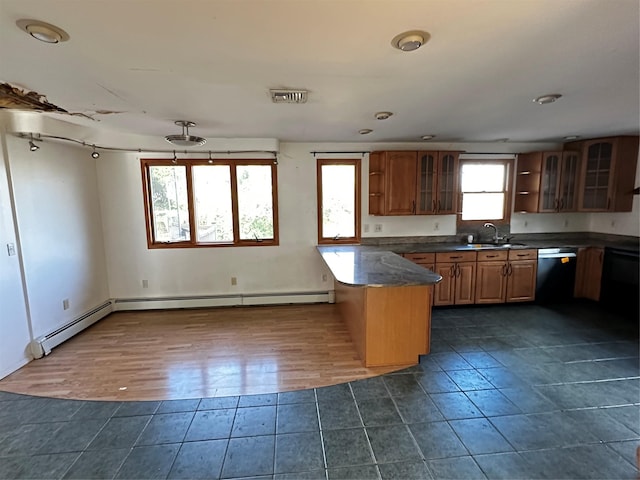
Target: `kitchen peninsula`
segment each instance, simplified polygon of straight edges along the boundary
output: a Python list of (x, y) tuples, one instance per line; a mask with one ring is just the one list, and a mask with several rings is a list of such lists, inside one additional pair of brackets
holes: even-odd
[(418, 363), (419, 355), (429, 353), (430, 343), (432, 286), (441, 280), (441, 276), (419, 266), (387, 250), (377, 247), (355, 246), (317, 246), (318, 251), (335, 278), (334, 284), (336, 301), (341, 315), (348, 328), (361, 360), (366, 367), (380, 366), (409, 365)]

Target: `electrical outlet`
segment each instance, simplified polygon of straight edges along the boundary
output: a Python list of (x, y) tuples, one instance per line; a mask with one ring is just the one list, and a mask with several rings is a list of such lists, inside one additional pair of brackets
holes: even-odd
[(368, 224), (364, 224), (364, 233), (368, 233), (370, 229), (370, 225)]
[(235, 286), (236, 284), (237, 286), (237, 277), (231, 277), (231, 285)]
[(15, 256), (16, 254), (15, 244), (13, 243), (8, 243), (7, 246), (8, 256)]
[(524, 221), (524, 226), (525, 228), (528, 227), (528, 221)]
[(68, 310), (70, 306), (69, 299), (64, 299), (62, 303), (63, 303), (63, 310)]
[(142, 281), (142, 287), (146, 289), (147, 287), (148, 289), (148, 280), (144, 279)]
[(439, 229), (439, 222), (435, 222), (434, 225), (434, 231), (438, 231)]
[(383, 227), (382, 224), (375, 224), (374, 227), (374, 231), (377, 232), (381, 232), (383, 231)]

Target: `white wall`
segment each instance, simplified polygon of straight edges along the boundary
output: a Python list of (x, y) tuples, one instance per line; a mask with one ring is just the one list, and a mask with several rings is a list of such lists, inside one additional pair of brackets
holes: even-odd
[[(0, 379), (27, 363), (31, 357), (27, 347), (31, 339), (21, 274), (18, 240), (14, 226), (13, 210), (8, 177), (8, 156), (5, 146), (5, 135), (0, 122)], [(8, 256), (7, 244), (13, 244), (16, 249), (16, 255)]]
[[(34, 338), (49, 333), (109, 299), (103, 241), (102, 224), (97, 191), (96, 164), (88, 149), (52, 142), (43, 143), (38, 151), (30, 153), (26, 140), (7, 135), (7, 148), (15, 196), (15, 205), (24, 263), (24, 275)], [(69, 299), (69, 309), (63, 311), (63, 299)]]

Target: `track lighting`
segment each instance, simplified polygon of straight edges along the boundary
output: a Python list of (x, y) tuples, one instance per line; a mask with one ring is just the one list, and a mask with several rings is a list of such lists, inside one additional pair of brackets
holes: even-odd
[(177, 164), (177, 159), (178, 161), (175, 149), (173, 152), (173, 157), (172, 162), (173, 164)]
[(96, 151), (96, 148), (94, 144), (93, 146), (93, 150), (91, 154), (92, 158), (96, 159), (100, 157), (100, 153)]
[(209, 153), (208, 162), (209, 164), (213, 164), (212, 154), (210, 150), (208, 153)]
[(40, 147), (35, 144), (33, 135), (32, 133), (30, 134), (29, 147), (31, 152), (33, 152), (37, 151)]

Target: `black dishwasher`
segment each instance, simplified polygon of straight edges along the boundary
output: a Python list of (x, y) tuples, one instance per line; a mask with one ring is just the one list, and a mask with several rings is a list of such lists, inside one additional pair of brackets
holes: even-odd
[(573, 299), (577, 259), (577, 248), (544, 248), (538, 250), (537, 278), (536, 279), (536, 302), (545, 303), (567, 302)]
[(605, 251), (602, 274), (601, 301), (607, 309), (618, 313), (633, 320), (638, 321), (640, 308), (639, 279), (639, 254), (637, 249), (629, 250), (606, 247)]

